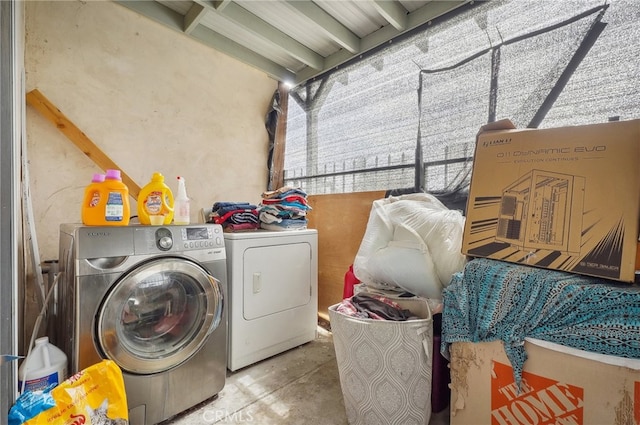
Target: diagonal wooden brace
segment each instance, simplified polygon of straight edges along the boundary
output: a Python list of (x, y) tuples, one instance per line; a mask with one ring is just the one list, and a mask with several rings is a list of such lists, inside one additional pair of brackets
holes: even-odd
[(35, 89), (27, 93), (26, 98), (27, 104), (37, 110), (48, 120), (53, 124), (88, 157), (104, 170), (111, 169), (120, 169), (123, 182), (127, 185), (131, 197), (137, 201), (141, 188), (123, 171), (94, 143), (50, 101), (38, 90)]

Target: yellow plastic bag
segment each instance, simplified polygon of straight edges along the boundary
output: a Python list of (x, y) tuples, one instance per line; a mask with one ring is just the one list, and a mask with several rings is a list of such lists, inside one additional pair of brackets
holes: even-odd
[(113, 361), (105, 360), (87, 368), (67, 379), (50, 391), (56, 405), (40, 413), (36, 416), (23, 423), (26, 425), (100, 425), (104, 424), (115, 425), (128, 425), (128, 410), (124, 383), (121, 370)]

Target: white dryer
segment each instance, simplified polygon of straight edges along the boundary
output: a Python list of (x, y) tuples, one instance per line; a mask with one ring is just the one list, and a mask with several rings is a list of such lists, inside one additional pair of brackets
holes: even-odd
[(224, 233), (229, 289), (228, 303), (229, 309), (228, 349), (227, 366), (229, 370), (234, 371), (315, 339), (317, 330), (317, 231), (312, 229), (286, 231), (271, 231), (261, 230), (249, 232)]

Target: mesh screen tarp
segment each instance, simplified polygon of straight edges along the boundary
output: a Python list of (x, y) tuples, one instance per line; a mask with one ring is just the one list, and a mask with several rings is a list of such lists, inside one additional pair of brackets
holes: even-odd
[[(476, 133), (481, 126), (494, 119), (509, 118), (519, 127), (554, 127), (607, 121), (611, 117), (640, 118), (640, 86), (634, 83), (640, 75), (640, 63), (637, 59), (640, 42), (640, 3), (632, 0), (613, 0), (606, 5), (600, 0), (544, 1), (496, 1), (481, 3), (324, 77), (292, 90), (289, 105), (285, 159), (285, 181), (289, 184), (303, 187), (309, 193), (334, 193), (414, 187), (416, 142), (419, 122), (425, 170), (422, 187), (429, 192), (449, 191), (467, 185)], [(418, 108), (419, 88), (422, 111)]]

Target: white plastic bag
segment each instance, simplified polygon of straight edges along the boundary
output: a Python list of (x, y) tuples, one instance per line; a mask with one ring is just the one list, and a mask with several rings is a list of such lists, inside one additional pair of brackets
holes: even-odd
[(439, 299), (442, 295), (442, 289), (448, 285), (453, 274), (462, 270), (465, 263), (465, 256), (461, 254), (461, 247), (464, 224), (464, 217), (460, 211), (450, 210), (432, 195), (425, 193), (416, 193), (394, 197), (390, 197), (374, 201), (365, 233), (353, 264), (354, 274), (361, 281), (373, 287), (388, 288), (401, 288), (421, 297)]

